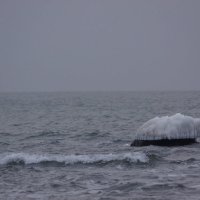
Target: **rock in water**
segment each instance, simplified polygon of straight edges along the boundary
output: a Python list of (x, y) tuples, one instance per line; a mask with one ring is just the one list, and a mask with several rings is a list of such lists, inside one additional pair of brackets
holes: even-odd
[(145, 123), (137, 130), (136, 135), (131, 145), (132, 146), (146, 146), (150, 145), (169, 146), (178, 146), (190, 144), (195, 143), (197, 137), (200, 137), (200, 119), (182, 115), (178, 113), (172, 116), (156, 117), (150, 120)]

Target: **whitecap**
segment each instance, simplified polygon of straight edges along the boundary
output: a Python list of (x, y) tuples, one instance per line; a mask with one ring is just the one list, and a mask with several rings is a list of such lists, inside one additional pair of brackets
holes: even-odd
[(114, 161), (124, 161), (132, 163), (136, 163), (138, 162), (145, 163), (149, 161), (149, 159), (144, 153), (138, 152), (133, 152), (135, 153), (131, 153), (111, 154), (113, 153), (107, 154), (101, 154), (81, 155), (76, 155), (72, 154), (70, 155), (66, 155), (50, 154), (52, 155), (46, 154), (38, 154), (18, 153), (8, 153), (0, 154), (0, 165), (4, 165), (8, 164), (17, 163), (32, 164), (36, 164), (46, 162), (55, 162), (62, 163), (66, 165), (79, 164), (77, 163), (86, 164), (91, 164), (100, 162), (105, 163), (111, 162)]

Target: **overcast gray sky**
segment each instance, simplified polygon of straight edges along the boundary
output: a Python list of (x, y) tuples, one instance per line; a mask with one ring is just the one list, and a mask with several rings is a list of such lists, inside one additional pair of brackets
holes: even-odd
[(0, 91), (50, 91), (91, 90), (200, 90), (200, 0), (16, 0), (0, 0)]

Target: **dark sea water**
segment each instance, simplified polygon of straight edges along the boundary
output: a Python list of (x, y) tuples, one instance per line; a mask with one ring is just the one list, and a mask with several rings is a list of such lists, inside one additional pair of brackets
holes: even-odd
[(81, 199), (86, 200), (104, 200), (108, 199), (119, 200), (135, 199), (140, 200), (171, 200), (175, 199), (188, 200), (200, 200), (200, 143), (181, 147), (158, 147), (154, 146), (142, 147), (130, 147), (131, 142), (138, 127), (148, 120), (156, 116), (172, 115), (176, 113), (180, 113), (194, 117), (200, 117), (200, 92), (69, 92), (67, 93), (0, 93), (0, 199), (17, 200), (45, 200), (50, 199), (62, 200), (66, 199), (73, 200)]

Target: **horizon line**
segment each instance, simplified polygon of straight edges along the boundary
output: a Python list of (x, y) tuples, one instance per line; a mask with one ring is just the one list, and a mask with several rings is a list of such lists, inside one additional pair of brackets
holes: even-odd
[(165, 90), (167, 89), (159, 90), (146, 90), (140, 89), (142, 90), (47, 90), (41, 91), (43, 90), (39, 90), (25, 91), (27, 90), (21, 91), (18, 90), (14, 91), (15, 90), (11, 91), (0, 91), (0, 93), (62, 93), (75, 92), (73, 93), (80, 92), (89, 92), (93, 93), (98, 92), (200, 92), (200, 88), (199, 90), (195, 89), (191, 90), (187, 89), (188, 90), (179, 89), (181, 90)]

